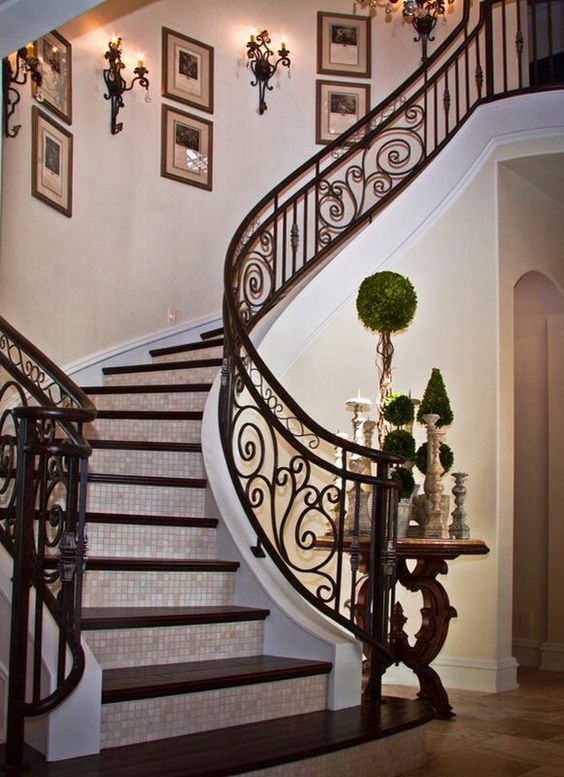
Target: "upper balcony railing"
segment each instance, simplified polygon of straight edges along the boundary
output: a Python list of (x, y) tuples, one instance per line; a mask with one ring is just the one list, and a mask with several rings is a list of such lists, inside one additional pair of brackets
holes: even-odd
[[(95, 408), (83, 392), (35, 347), (0, 317), (0, 541), (13, 558), (13, 576), (7, 720), (6, 762), (9, 766), (22, 763), (25, 717), (45, 714), (64, 701), (79, 682), (84, 670), (84, 654), (80, 642), (82, 576), (85, 560), (85, 515), (87, 463), (90, 447), (82, 435), (82, 425), (95, 419)], [(48, 688), (42, 669), (50, 641), (45, 638), (45, 620), (52, 619), (58, 634), (51, 663), (57, 670)]]
[[(256, 554), (266, 550), (286, 576), (308, 601), (364, 641), (372, 660), (367, 696), (378, 695), (380, 674), (392, 658), (389, 652), (388, 617), (394, 586), (396, 486), (390, 471), (396, 461), (371, 447), (368, 434), (364, 445), (348, 442), (317, 424), (286, 391), (259, 355), (251, 336), (258, 321), (331, 257), (401, 191), (433, 160), (478, 106), (487, 102), (536, 89), (562, 87), (561, 56), (556, 40), (554, 20), (562, 8), (562, 0), (538, 0), (529, 4), (507, 0), (483, 0), (476, 23), (469, 29), (469, 4), (466, 0), (461, 22), (430, 58), (392, 94), (346, 132), (287, 177), (252, 209), (230, 242), (225, 265), (224, 319), (226, 347), (220, 403), (220, 423), (225, 454), (239, 498), (258, 536)], [(367, 570), (359, 570), (359, 538), (368, 539)]]

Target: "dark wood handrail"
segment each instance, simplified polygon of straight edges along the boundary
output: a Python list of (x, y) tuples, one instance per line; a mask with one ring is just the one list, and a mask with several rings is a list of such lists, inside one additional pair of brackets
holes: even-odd
[[(220, 425), (225, 455), (238, 496), (258, 536), (258, 547), (264, 546), (285, 575), (308, 601), (372, 645), (379, 644), (377, 673), (386, 659), (387, 623), (394, 563), (394, 511), (397, 492), (388, 474), (395, 461), (380, 452), (342, 439), (319, 425), (291, 397), (260, 356), (250, 335), (257, 323), (285, 297), (296, 292), (308, 278), (415, 179), (456, 134), (478, 106), (494, 100), (538, 89), (562, 88), (563, 84), (527, 82), (528, 60), (524, 51), (520, 6), (503, 0), (483, 0), (474, 28), (469, 32), (470, 1), (465, 0), (461, 21), (430, 58), (384, 100), (346, 132), (282, 180), (250, 210), (230, 241), (225, 264), (224, 326), (226, 343), (220, 400)], [(338, 565), (333, 577), (322, 577), (323, 564), (299, 566), (283, 535), (295, 520), (294, 539), (305, 556), (315, 543), (316, 531), (301, 520), (307, 512), (328, 523), (328, 562)], [(360, 525), (360, 499), (371, 500), (369, 602), (356, 602), (354, 593)], [(353, 582), (347, 620), (337, 600), (342, 594), (343, 550), (351, 555)], [(285, 502), (284, 488), (296, 503), (308, 490), (309, 500), (297, 517)], [(366, 623), (366, 612), (377, 613), (377, 630), (359, 634), (358, 622)], [(498, 31), (501, 42), (501, 87), (493, 47)], [(311, 572), (319, 574), (319, 587), (315, 592), (301, 581)], [(513, 50), (509, 48), (507, 27), (509, 15), (517, 31)], [(333, 447), (337, 452), (337, 461), (329, 460)], [(362, 605), (364, 611), (360, 619), (357, 610)]]
[[(4, 319), (0, 317), (0, 367), (11, 378), (0, 384), (0, 434), (3, 457), (0, 473), (0, 502), (3, 520), (0, 524), (0, 543), (14, 558), (7, 722), (6, 762), (10, 767), (22, 764), (25, 718), (46, 714), (61, 704), (77, 686), (84, 672), (85, 659), (80, 637), (82, 575), (85, 561), (85, 536), (84, 532), (87, 462), (92, 449), (82, 434), (82, 425), (95, 419), (97, 410), (87, 395), (35, 346)], [(58, 630), (57, 655), (53, 657), (57, 670), (56, 689), (44, 696), (41, 690), (44, 610), (50, 613)], [(30, 626), (33, 634), (32, 679), (28, 688), (27, 658)], [(48, 570), (45, 565), (46, 552), (52, 553), (56, 548), (59, 553), (56, 571)], [(32, 609), (30, 599), (31, 588), (36, 599)], [(67, 650), (72, 664), (67, 668)]]

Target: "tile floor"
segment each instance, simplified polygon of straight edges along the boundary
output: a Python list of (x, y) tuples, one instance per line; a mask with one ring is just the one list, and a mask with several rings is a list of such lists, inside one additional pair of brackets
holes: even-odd
[[(427, 758), (424, 766), (406, 773), (401, 777), (516, 777), (523, 775), (530, 777), (564, 777), (564, 673), (522, 669), (519, 673), (520, 689), (493, 695), (466, 691), (449, 691), (449, 699), (457, 715), (452, 721), (433, 721), (428, 727), (426, 748)], [(413, 689), (386, 686), (385, 693), (413, 697)]]

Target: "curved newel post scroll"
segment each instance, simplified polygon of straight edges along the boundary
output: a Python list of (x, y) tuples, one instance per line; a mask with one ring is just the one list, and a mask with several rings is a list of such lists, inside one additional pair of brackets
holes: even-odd
[[(430, 665), (440, 652), (447, 637), (450, 619), (457, 616), (456, 609), (450, 605), (448, 594), (440, 582), (436, 579), (438, 574), (445, 575), (449, 572), (447, 562), (461, 555), (483, 555), (490, 551), (481, 540), (399, 540), (397, 544), (397, 580), (407, 590), (421, 593), (423, 600), (421, 627), (415, 635), (414, 645), (409, 645), (409, 639), (403, 628), (407, 620), (400, 602), (396, 602), (391, 619), (391, 636), (392, 650), (396, 659), (412, 669), (417, 676), (420, 684), (420, 696), (428, 700), (437, 709), (437, 718), (446, 719), (454, 716), (447, 694), (437, 673)], [(410, 559), (416, 562), (413, 572), (409, 570), (407, 563)]]
[[(8, 689), (6, 764), (18, 768), (23, 760), (25, 718), (48, 713), (64, 701), (79, 682), (84, 670), (84, 654), (80, 642), (82, 579), (85, 561), (85, 513), (88, 458), (92, 450), (82, 435), (82, 425), (96, 418), (95, 408), (82, 391), (37, 349), (4, 320), (0, 320), (0, 542), (13, 558), (13, 578)], [(56, 655), (46, 656), (45, 622), (51, 616), (57, 630)], [(54, 690), (46, 694), (42, 687), (42, 668), (46, 662), (55, 667)]]

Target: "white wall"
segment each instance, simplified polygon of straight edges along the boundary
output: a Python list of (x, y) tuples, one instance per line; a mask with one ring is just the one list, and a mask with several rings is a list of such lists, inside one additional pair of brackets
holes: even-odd
[[(68, 219), (30, 196), (30, 95), (24, 88), (16, 119), (23, 126), (18, 137), (4, 144), (3, 177), (4, 196), (0, 250), (0, 309), (5, 317), (61, 364), (167, 327), (168, 308), (176, 309), (178, 324), (215, 315), (220, 312), (223, 264), (227, 243), (244, 215), (269, 188), (318, 149), (315, 145), (316, 15), (319, 3), (298, 1), (214, 0), (212, 13), (208, 0), (110, 0), (59, 29), (73, 45), (74, 190), (72, 219)], [(213, 116), (175, 104), (214, 122), (214, 187), (211, 193), (160, 177), (161, 27), (165, 25), (215, 47), (215, 111)], [(412, 42), (413, 31), (402, 24), (400, 12), (387, 24), (382, 10), (373, 21), (373, 105), (404, 78), (418, 62), (420, 47)], [(115, 137), (109, 131), (109, 102), (103, 99), (104, 52), (114, 31), (122, 35), (126, 76), (131, 77), (134, 53), (144, 51), (151, 84), (149, 105), (139, 87), (125, 95), (124, 131)], [(244, 65), (244, 45), (252, 28), (267, 26), (276, 43), (285, 32), (293, 63), (291, 80), (284, 72), (267, 98), (268, 112), (259, 117), (257, 88), (250, 88), (250, 73)], [(323, 10), (350, 13), (352, 5), (346, 0), (326, 0)], [(449, 16), (449, 25), (439, 25), (437, 40), (451, 30), (459, 11)]]

